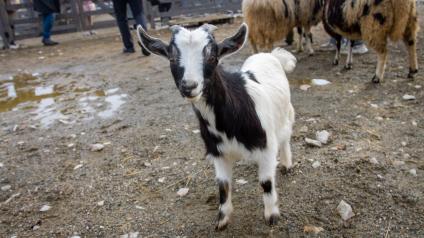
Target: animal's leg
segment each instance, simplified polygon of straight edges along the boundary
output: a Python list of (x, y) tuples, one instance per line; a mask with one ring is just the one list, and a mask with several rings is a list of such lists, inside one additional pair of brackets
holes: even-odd
[(417, 25), (416, 18), (411, 18), (407, 28), (404, 35), (404, 39), (403, 39), (408, 51), (409, 59), (409, 71), (408, 78), (414, 78), (414, 77), (418, 72), (418, 65), (416, 48), (417, 30)]
[(339, 35), (338, 35), (334, 36), (334, 37), (336, 41), (336, 52), (335, 57), (333, 63), (333, 65), (338, 65), (339, 63), (340, 56), (341, 50), (341, 45), (342, 37)]
[(303, 50), (303, 31), (302, 27), (297, 27), (298, 37), (297, 48), (296, 52), (302, 52)]
[(277, 152), (273, 153), (270, 153), (261, 158), (258, 163), (259, 167), (259, 178), (260, 184), (264, 191), (263, 195), (264, 207), (264, 217), (267, 224), (271, 226), (276, 225), (280, 216), (278, 205), (278, 196), (275, 187), (275, 178), (277, 162), (276, 155), (277, 157)]
[(373, 83), (378, 83), (383, 80), (384, 76), (385, 69), (387, 58), (387, 51), (386, 44), (383, 45), (385, 46), (381, 46), (375, 49), (377, 53), (378, 57), (376, 72), (372, 80)]
[(291, 169), (293, 165), (292, 160), (292, 156), (290, 144), (290, 138), (289, 138), (281, 144), (280, 151), (280, 163), (284, 166), (287, 171)]
[(345, 69), (348, 70), (352, 69), (353, 57), (353, 52), (352, 54), (354, 41), (350, 40), (348, 44), (348, 54), (346, 62)]
[(306, 44), (309, 54), (311, 57), (314, 53), (314, 51), (312, 47), (313, 40), (312, 37), (312, 33), (310, 31), (310, 27), (305, 27)]
[(223, 158), (214, 158), (214, 164), (219, 191), (219, 200), (220, 204), (219, 208), (218, 219), (216, 227), (217, 230), (221, 230), (225, 229), (229, 222), (230, 216), (233, 210), (231, 199), (231, 187), (232, 171), (233, 163), (230, 161)]
[(249, 41), (250, 39), (250, 43), (252, 47), (253, 53), (256, 54), (259, 52), (257, 46), (256, 41), (252, 38), (250, 36)]

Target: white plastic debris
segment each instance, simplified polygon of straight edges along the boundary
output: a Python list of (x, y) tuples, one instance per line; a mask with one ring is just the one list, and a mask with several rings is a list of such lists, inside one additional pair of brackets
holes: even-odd
[(312, 79), (311, 84), (312, 82), (312, 85), (320, 86), (324, 86), (330, 84), (331, 84), (331, 82), (327, 80), (323, 79)]
[(200, 130), (196, 129), (197, 130), (192, 130), (193, 133), (196, 134), (200, 133)]
[(413, 176), (417, 176), (417, 172), (416, 169), (410, 169), (409, 171), (409, 175), (410, 174)]
[(306, 91), (312, 86), (308, 84), (304, 84), (300, 86), (300, 89), (304, 91)]
[(90, 145), (90, 150), (94, 152), (96, 152), (100, 151), (104, 149), (104, 145), (102, 144), (97, 143), (95, 144)]
[(322, 145), (323, 144), (319, 141), (308, 138), (305, 138), (305, 142), (309, 145), (317, 147), (321, 147)]
[(84, 164), (79, 164), (75, 166), (74, 169), (75, 170), (79, 169), (84, 166), (82, 165)]
[(98, 207), (99, 206), (103, 206), (105, 202), (104, 200), (97, 202)]
[(414, 100), (417, 98), (415, 96), (406, 94), (402, 97), (404, 101), (405, 100)]
[(315, 161), (312, 163), (312, 167), (315, 169), (321, 166), (321, 165), (320, 161)]
[(11, 189), (11, 185), (5, 185), (1, 187), (1, 191), (7, 191)]
[(159, 184), (160, 183), (164, 183), (165, 179), (165, 177), (162, 177), (158, 179)]
[(341, 201), (337, 207), (337, 210), (342, 219), (346, 221), (347, 220), (354, 216), (355, 214), (353, 213), (351, 205), (342, 200)]
[(237, 179), (236, 182), (238, 184), (243, 185), (248, 183), (248, 181), (244, 179)]
[(181, 188), (177, 191), (177, 195), (181, 197), (185, 196), (189, 192), (189, 188)]
[(379, 163), (377, 159), (374, 157), (373, 157), (369, 159), (369, 162), (372, 164), (378, 164)]
[(317, 131), (316, 134), (316, 139), (323, 144), (327, 144), (328, 142), (329, 136), (330, 138), (330, 133), (328, 131), (324, 130), (322, 131)]
[(40, 209), (39, 211), (41, 212), (45, 212), (51, 209), (51, 206), (47, 205), (43, 205)]

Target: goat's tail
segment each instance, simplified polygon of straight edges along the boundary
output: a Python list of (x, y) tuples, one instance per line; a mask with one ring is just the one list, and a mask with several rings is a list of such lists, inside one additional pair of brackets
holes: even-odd
[(286, 73), (291, 73), (295, 69), (297, 61), (296, 57), (288, 51), (282, 48), (276, 48), (270, 53), (279, 60), (283, 69)]

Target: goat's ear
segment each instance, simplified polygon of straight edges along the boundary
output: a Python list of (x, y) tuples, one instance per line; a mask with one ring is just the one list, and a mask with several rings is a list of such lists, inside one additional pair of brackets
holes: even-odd
[(160, 39), (149, 36), (145, 30), (143, 29), (141, 25), (138, 25), (137, 30), (137, 34), (140, 42), (145, 49), (154, 54), (162, 56), (166, 58), (168, 58), (168, 44), (165, 43), (161, 40)]
[(230, 55), (236, 52), (243, 47), (244, 44), (247, 38), (248, 30), (247, 24), (243, 23), (238, 30), (237, 33), (230, 37), (225, 39), (220, 43), (218, 45), (218, 54), (219, 58)]

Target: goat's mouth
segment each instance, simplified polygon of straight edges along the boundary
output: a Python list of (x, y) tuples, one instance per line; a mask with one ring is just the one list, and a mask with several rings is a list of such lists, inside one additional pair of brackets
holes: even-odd
[(185, 98), (190, 102), (196, 102), (201, 98), (202, 94), (202, 92), (201, 92), (196, 95), (185, 95)]

